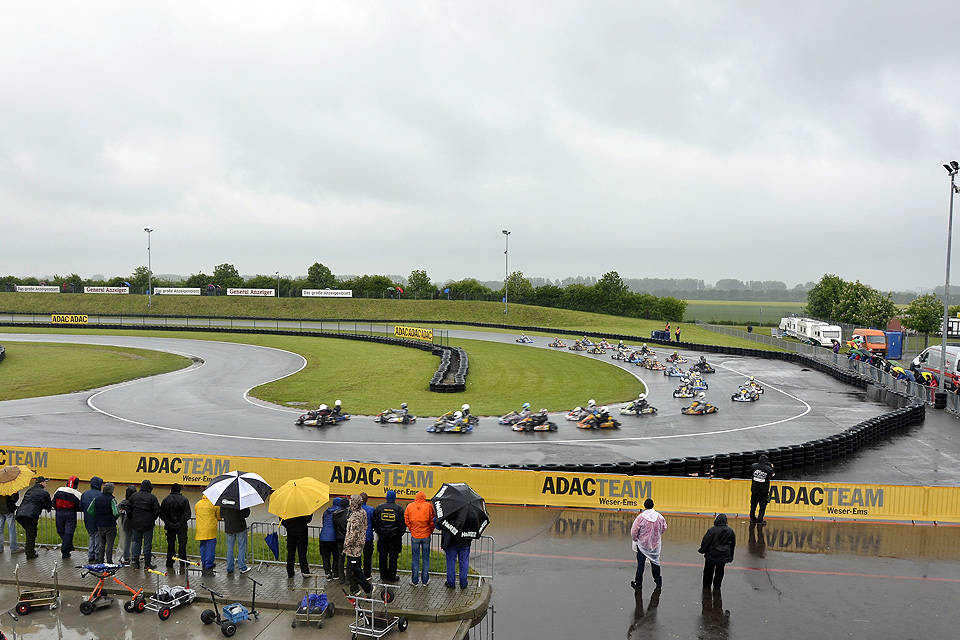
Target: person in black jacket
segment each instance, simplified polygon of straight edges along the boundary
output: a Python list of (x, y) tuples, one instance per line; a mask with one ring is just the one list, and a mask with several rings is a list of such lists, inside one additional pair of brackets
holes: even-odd
[(733, 561), (736, 542), (735, 532), (727, 524), (727, 515), (720, 513), (715, 518), (714, 525), (705, 534), (698, 552), (704, 555), (703, 588), (708, 590), (712, 584), (714, 590), (720, 590), (724, 574), (725, 564)]
[(221, 514), (224, 524), (224, 531), (226, 535), (227, 547), (227, 574), (233, 574), (235, 566), (234, 552), (236, 548), (236, 565), (243, 575), (250, 570), (246, 563), (247, 541), (247, 526), (246, 519), (250, 514), (250, 508), (238, 509), (222, 507)]
[(45, 489), (48, 479), (43, 476), (36, 476), (34, 485), (27, 490), (20, 505), (17, 510), (16, 520), (25, 529), (25, 544), (26, 560), (38, 558), (35, 547), (39, 517), (43, 511), (52, 511), (52, 502), (50, 494)]
[[(180, 567), (185, 566), (187, 537), (188, 531), (188, 522), (192, 514), (191, 507), (188, 499), (182, 495), (182, 486), (175, 482), (171, 488), (169, 495), (165, 497), (160, 506), (160, 517), (163, 522), (167, 540), (166, 566), (171, 568), (174, 564), (174, 556), (180, 557)], [(179, 554), (177, 554), (177, 546), (179, 546)]]
[(15, 518), (16, 518), (17, 503), (19, 499), (19, 492), (14, 492), (13, 494), (0, 496), (0, 549), (2, 549), (5, 528), (9, 527), (8, 536), (11, 554), (20, 552), (23, 549), (18, 544)]
[[(769, 501), (770, 482), (775, 475), (773, 468), (765, 454), (761, 454), (757, 462), (752, 465), (750, 471), (751, 479), (750, 523), (764, 524), (764, 518), (766, 507)], [(759, 517), (757, 517), (756, 510), (759, 505)]]
[(80, 511), (84, 514), (84, 524), (87, 531), (89, 540), (87, 552), (87, 557), (88, 563), (94, 563), (98, 554), (98, 550), (97, 546), (99, 542), (98, 530), (95, 517), (88, 518), (87, 515), (90, 504), (101, 494), (101, 490), (103, 483), (103, 479), (98, 476), (93, 476), (90, 481), (90, 489), (84, 491), (81, 495)]
[(341, 509), (334, 512), (332, 517), (336, 535), (337, 547), (337, 555), (335, 563), (334, 572), (341, 585), (346, 584), (347, 580), (343, 551), (349, 516), (348, 499), (341, 499)]
[(114, 483), (107, 482), (102, 484), (102, 489), (87, 509), (86, 516), (93, 520), (96, 525), (98, 539), (95, 562), (113, 564), (114, 543), (117, 531), (116, 524), (120, 514), (114, 495)]
[(139, 559), (142, 548), (144, 560), (144, 568), (155, 569), (156, 567), (152, 563), (152, 543), (155, 524), (160, 512), (160, 505), (158, 499), (152, 493), (152, 483), (148, 480), (143, 480), (138, 491), (129, 498), (129, 504), (127, 516), (131, 521), (132, 539), (131, 560), (134, 567), (139, 569), (140, 563)]
[(285, 529), (287, 534), (286, 538), (287, 572), (288, 578), (294, 578), (295, 559), (298, 554), (302, 576), (308, 577), (311, 575), (307, 555), (309, 537), (308, 527), (313, 515), (308, 515), (285, 519), (281, 519), (281, 524)]
[(406, 528), (403, 514), (405, 509), (395, 502), (396, 496), (395, 491), (389, 490), (386, 495), (386, 501), (375, 508), (373, 518), (373, 527), (378, 537), (377, 545), (379, 557), (379, 569), (381, 579), (385, 582), (398, 582), (397, 567), (398, 557), (402, 549), (402, 541)]
[(118, 509), (120, 513), (120, 517), (118, 525), (118, 550), (121, 554), (121, 564), (130, 564), (131, 547), (132, 537), (131, 521), (128, 515), (130, 505), (129, 500), (137, 490), (136, 485), (128, 484), (125, 490), (125, 496), (123, 500), (119, 502)]

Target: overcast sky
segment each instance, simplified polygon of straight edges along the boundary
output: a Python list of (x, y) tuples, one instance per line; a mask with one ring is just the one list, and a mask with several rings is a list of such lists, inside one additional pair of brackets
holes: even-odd
[(229, 261), (243, 274), (301, 275), (317, 260), (337, 274), (402, 274), (424, 268), (435, 281), (464, 278), (503, 279), (505, 228), (510, 230), (509, 268), (531, 277), (560, 278), (617, 271), (622, 277), (781, 280), (792, 286), (831, 273), (888, 291), (943, 285), (950, 179), (941, 164), (960, 157), (960, 29), (956, 2), (875, 2), (489, 2), (15, 2), (3, 0), (0, 33), (0, 275), (128, 275), (147, 262), (147, 227), (152, 228), (153, 272), (190, 275)]

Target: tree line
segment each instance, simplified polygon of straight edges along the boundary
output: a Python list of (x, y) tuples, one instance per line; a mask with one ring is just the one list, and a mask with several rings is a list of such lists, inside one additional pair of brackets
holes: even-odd
[[(175, 287), (198, 288), (206, 295), (222, 295), (227, 288), (278, 288), (278, 296), (299, 297), (303, 289), (350, 289), (354, 297), (369, 298), (401, 298), (500, 301), (506, 296), (509, 302), (631, 317), (677, 322), (684, 320), (686, 302), (675, 297), (632, 292), (616, 271), (608, 272), (599, 279), (572, 279), (564, 286), (547, 283), (535, 287), (519, 270), (508, 275), (506, 286), (495, 289), (472, 278), (438, 284), (432, 282), (425, 270), (413, 270), (404, 284), (384, 275), (367, 275), (339, 278), (325, 265), (317, 262), (309, 267), (306, 277), (287, 278), (274, 275), (259, 275), (243, 279), (233, 264), (216, 265), (210, 275), (201, 272), (176, 281), (153, 275), (152, 287)], [(83, 279), (79, 275), (57, 276), (48, 279), (7, 277), (2, 279), (8, 291), (14, 290), (15, 285), (56, 285), (66, 292), (82, 292), (84, 286), (129, 286), (134, 293), (146, 293), (150, 282), (148, 269), (144, 266), (136, 268), (131, 275), (104, 279)]]

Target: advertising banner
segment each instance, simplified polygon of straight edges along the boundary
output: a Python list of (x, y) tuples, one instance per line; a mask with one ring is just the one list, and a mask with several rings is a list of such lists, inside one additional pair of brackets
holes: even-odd
[[(674, 513), (725, 513), (739, 516), (749, 512), (750, 481), (684, 477), (632, 476), (416, 465), (371, 464), (173, 453), (151, 453), (11, 447), (0, 448), (0, 466), (21, 464), (54, 479), (65, 479), (74, 474), (86, 481), (95, 474), (115, 483), (139, 483), (146, 478), (159, 485), (179, 484), (204, 486), (217, 475), (235, 470), (256, 472), (275, 488), (292, 478), (310, 476), (330, 485), (331, 496), (366, 492), (373, 497), (382, 497), (392, 488), (400, 498), (411, 499), (422, 489), (431, 498), (444, 482), (466, 482), (490, 503), (499, 504), (592, 508), (636, 511), (647, 497), (655, 500), (659, 511)], [(774, 481), (766, 516), (842, 520), (873, 520), (960, 523), (960, 488)]]
[(154, 290), (154, 294), (161, 295), (182, 295), (201, 296), (201, 288), (189, 288), (167, 287), (156, 287)]
[(101, 294), (129, 294), (129, 287), (112, 287), (90, 286), (85, 286), (83, 291), (84, 293)]
[(416, 339), (433, 342), (433, 330), (429, 329), (401, 326), (397, 326), (395, 326), (395, 337), (402, 338)]
[(53, 314), (50, 321), (54, 324), (88, 324), (88, 315), (64, 314)]
[(56, 286), (28, 285), (16, 285), (16, 292), (31, 293), (60, 293), (60, 287)]
[(352, 297), (352, 290), (320, 289), (303, 289), (301, 292), (302, 297)]
[(275, 297), (276, 293), (276, 289), (263, 289), (241, 288), (227, 288), (227, 295), (244, 296)]

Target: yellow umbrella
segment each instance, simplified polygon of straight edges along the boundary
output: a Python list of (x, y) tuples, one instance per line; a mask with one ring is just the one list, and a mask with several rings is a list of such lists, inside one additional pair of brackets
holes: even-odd
[(30, 482), (37, 474), (27, 467), (18, 465), (14, 466), (7, 466), (0, 469), (0, 495), (11, 495), (30, 486)]
[(329, 498), (329, 486), (313, 478), (306, 477), (288, 481), (273, 492), (270, 497), (268, 511), (284, 519), (314, 514)]

